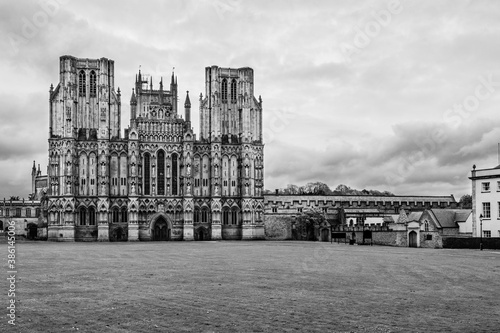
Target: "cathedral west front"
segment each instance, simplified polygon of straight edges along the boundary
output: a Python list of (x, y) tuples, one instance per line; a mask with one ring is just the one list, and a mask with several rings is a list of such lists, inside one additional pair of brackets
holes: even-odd
[(205, 92), (199, 96), (200, 133), (198, 138), (191, 125), (191, 105), (189, 91), (185, 95), (183, 117), (178, 107), (177, 77), (172, 73), (169, 82), (153, 84), (153, 79), (139, 70), (134, 82), (130, 100), (130, 124), (121, 135), (121, 93), (119, 88), (115, 90), (114, 73), (114, 61), (107, 59), (82, 59), (63, 55), (60, 59), (60, 76), (58, 85), (50, 88), (49, 109), (50, 114), (47, 218), (49, 240), (70, 241), (95, 241), (264, 239), (263, 159), (264, 151), (262, 136), (262, 100), (255, 98), (253, 70), (249, 68), (222, 68), (215, 66), (205, 68)]

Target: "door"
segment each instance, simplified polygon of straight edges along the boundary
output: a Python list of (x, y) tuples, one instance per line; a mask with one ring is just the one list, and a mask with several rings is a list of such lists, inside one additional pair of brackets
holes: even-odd
[(321, 230), (321, 240), (324, 242), (328, 242), (329, 240), (329, 236), (330, 230), (326, 228)]
[(167, 223), (163, 218), (159, 218), (156, 222), (152, 233), (153, 235), (152, 240), (157, 241), (167, 241), (170, 237), (170, 231)]
[(409, 234), (409, 247), (417, 247), (417, 233), (415, 231), (411, 231)]
[(37, 225), (33, 224), (30, 224), (28, 227), (28, 239), (32, 239), (32, 240), (36, 238), (37, 236)]

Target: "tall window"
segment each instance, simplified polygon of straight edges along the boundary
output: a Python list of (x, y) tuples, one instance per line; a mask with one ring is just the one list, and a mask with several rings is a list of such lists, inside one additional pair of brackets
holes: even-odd
[(172, 168), (172, 195), (178, 195), (178, 171), (178, 167), (177, 154), (173, 153), (171, 158), (172, 164), (171, 162)]
[(222, 100), (223, 102), (227, 102), (228, 95), (227, 86), (227, 81), (228, 80), (224, 79), (222, 81), (222, 88), (221, 86), (222, 94)]
[(199, 208), (195, 208), (193, 218), (196, 223), (200, 221), (200, 212)]
[(491, 217), (490, 210), (490, 203), (488, 202), (486, 202), (482, 204), (483, 208), (483, 218), (489, 218)]
[(82, 69), (79, 74), (79, 96), (85, 97), (86, 93), (86, 78), (85, 73)]
[(28, 208), (26, 210), (26, 217), (31, 217), (31, 210), (32, 209)]
[(86, 216), (86, 210), (85, 208), (81, 208), (79, 212), (79, 219), (80, 225), (87, 225)]
[(144, 195), (150, 195), (150, 156), (147, 152), (144, 156)]
[(425, 231), (428, 232), (429, 230), (429, 222), (426, 220), (424, 223)]
[(228, 208), (224, 209), (222, 213), (223, 213), (222, 216), (222, 222), (224, 225), (228, 225), (229, 223), (229, 213), (230, 213), (228, 209), (226, 209)]
[(231, 212), (231, 224), (235, 225), (238, 224), (238, 210), (236, 208), (232, 208), (234, 209)]
[(157, 194), (160, 195), (164, 195), (165, 193), (165, 154), (162, 149), (158, 152), (157, 159), (157, 181), (158, 185)]
[(119, 212), (118, 208), (113, 208), (112, 213), (112, 221), (115, 222), (119, 222)]
[(236, 81), (234, 78), (231, 82), (231, 101), (232, 103), (236, 103)]
[(92, 208), (89, 208), (89, 225), (96, 225), (96, 214), (94, 208), (90, 207)]
[(16, 215), (17, 217), (21, 217), (21, 208), (16, 208)]
[(201, 222), (208, 222), (208, 211), (205, 207), (203, 210), (202, 208), (201, 215)]
[(126, 208), (122, 208), (121, 213), (121, 222), (127, 222), (128, 218), (128, 216)]
[(95, 71), (91, 71), (90, 74), (90, 97), (96, 97), (96, 75)]

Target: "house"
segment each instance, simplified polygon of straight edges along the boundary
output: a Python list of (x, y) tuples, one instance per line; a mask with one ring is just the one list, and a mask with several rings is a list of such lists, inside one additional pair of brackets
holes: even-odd
[(482, 237), (486, 238), (493, 237), (500, 237), (500, 165), (494, 168), (488, 169), (476, 169), (475, 164), (469, 178), (472, 182), (472, 237)]

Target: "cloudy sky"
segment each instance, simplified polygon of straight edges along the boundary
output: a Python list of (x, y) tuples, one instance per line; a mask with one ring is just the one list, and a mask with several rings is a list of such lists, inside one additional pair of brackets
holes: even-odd
[(498, 166), (497, 145), (500, 140), (500, 1), (299, 1), (295, 0), (267, 1), (219, 0), (183, 1), (41, 1), (1, 1), (0, 6), (0, 86), (0, 198), (18, 195), (25, 198), (31, 189), (30, 173), (33, 159), (46, 171), (48, 144), (48, 91), (51, 84), (58, 85), (59, 57), (66, 54), (84, 58), (106, 57), (115, 60), (115, 83), (122, 91), (123, 129), (128, 126), (130, 93), (139, 67), (158, 81), (161, 76), (168, 77), (175, 66), (180, 92), (190, 90), (195, 130), (199, 134), (197, 97), (204, 89), (204, 67), (212, 65), (227, 67), (253, 67), (255, 74), (255, 93), (263, 98), (265, 142), (265, 188), (271, 189), (315, 181), (325, 182), (333, 188), (342, 183), (357, 188), (388, 190), (398, 194), (439, 195), (454, 194), (457, 199), (470, 191), (471, 185), (467, 177), (473, 164), (483, 168)]

